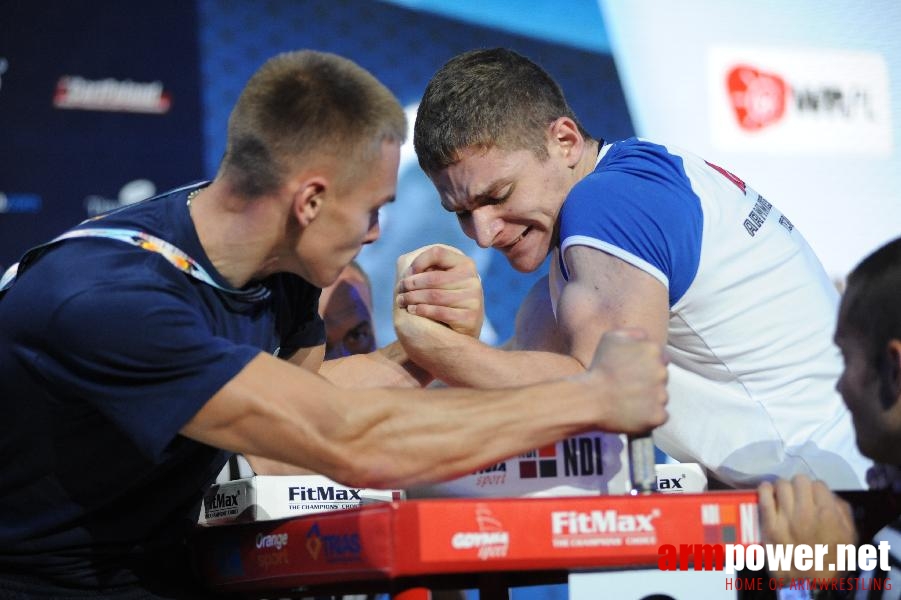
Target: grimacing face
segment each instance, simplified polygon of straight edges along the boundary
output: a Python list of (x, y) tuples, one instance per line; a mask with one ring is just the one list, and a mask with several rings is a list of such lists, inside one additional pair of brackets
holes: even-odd
[(549, 159), (540, 161), (531, 150), (504, 151), (494, 147), (487, 149), (471, 147), (460, 152), (460, 160), (431, 177), (445, 209), (456, 214), (463, 232), (484, 248), (494, 248), (501, 252), (516, 270), (529, 273), (540, 267), (554, 243), (555, 226), (558, 214), (565, 198), (574, 183), (566, 163), (553, 153)]

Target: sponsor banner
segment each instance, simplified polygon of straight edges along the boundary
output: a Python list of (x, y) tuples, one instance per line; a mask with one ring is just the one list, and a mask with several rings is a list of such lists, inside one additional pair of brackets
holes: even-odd
[(137, 82), (130, 80), (118, 80), (110, 77), (100, 80), (91, 80), (77, 75), (72, 76), (66, 75), (58, 80), (52, 104), (57, 108), (113, 112), (132, 112), (154, 114), (163, 114), (169, 111), (172, 102), (170, 93), (163, 88), (162, 82)]
[(750, 47), (745, 48), (713, 46), (707, 49), (708, 62), (707, 85), (712, 146), (720, 150), (742, 152), (761, 152), (784, 155), (862, 155), (874, 157), (889, 157), (893, 147), (889, 76), (885, 56), (875, 52), (845, 50)]
[(657, 565), (659, 547), (671, 539), (673, 544), (706, 542), (715, 532), (717, 541), (725, 539), (738, 543), (758, 542), (756, 504), (753, 496), (739, 498), (724, 494), (711, 497), (694, 494), (676, 495), (653, 494), (645, 496), (583, 498), (486, 500), (482, 501), (432, 501), (415, 503), (420, 528), (418, 532), (419, 561), (439, 563), (472, 563), (476, 569), (499, 569), (486, 563), (548, 560), (553, 557), (564, 563), (619, 565)]
[(357, 511), (339, 511), (326, 514), (312, 515), (302, 519), (236, 524), (225, 527), (201, 527), (196, 530), (191, 543), (194, 562), (203, 580), (213, 587), (229, 589), (246, 589), (249, 584), (259, 589), (271, 589), (299, 585), (315, 576), (316, 583), (341, 582), (368, 579), (383, 579), (388, 576), (391, 557), (389, 528), (392, 516), (384, 511), (368, 512), (364, 523), (349, 514)]
[(212, 525), (245, 521), (264, 521), (353, 508), (372, 502), (388, 502), (403, 499), (403, 493), (398, 490), (378, 490), (345, 486), (319, 475), (298, 476), (256, 476), (239, 479), (211, 486), (204, 496), (198, 521), (199, 525)]
[(31, 193), (5, 193), (0, 190), (0, 213), (6, 214), (13, 213), (36, 213), (40, 212), (42, 204), (42, 199), (40, 195)]
[(570, 438), (503, 461), (457, 479), (429, 486), (424, 486), (406, 490), (409, 497), (467, 497), (471, 498), (579, 496), (616, 495), (629, 493), (631, 487), (628, 464), (628, 451), (625, 437), (617, 434), (592, 433)]
[[(552, 497), (618, 495), (631, 493), (628, 463), (628, 448), (624, 435), (593, 433), (564, 440), (486, 467), (463, 477), (446, 482), (407, 489), (408, 498), (453, 497), (483, 498), (500, 497)], [(697, 463), (656, 464), (657, 490), (666, 493), (696, 493), (707, 490), (707, 479), (703, 469)]]
[[(202, 575), (213, 586), (226, 592), (254, 585), (260, 590), (341, 581), (373, 580), (457, 572), (633, 567), (657, 568), (662, 546), (690, 544), (745, 543), (740, 531), (750, 532), (747, 543), (756, 544), (756, 491), (666, 495), (544, 498), (418, 500), (376, 504), (355, 509), (308, 516), (276, 522), (262, 522), (198, 528), (192, 547)], [(720, 527), (714, 542), (707, 527)]]
[(0, 266), (7, 266), (18, 260), (27, 249), (47, 241), (86, 218), (203, 177), (203, 142), (196, 7), (192, 2), (144, 3), (136, 13), (134, 5), (108, 0), (76, 3), (54, 0), (48, 3), (2, 3), (0, 20), (17, 25), (4, 30), (0, 46), (0, 153), (4, 157), (0, 175)]
[(679, 494), (690, 493), (699, 493), (707, 490), (707, 478), (703, 468), (698, 463), (673, 463), (669, 464), (655, 464), (657, 483), (657, 491), (661, 493)]

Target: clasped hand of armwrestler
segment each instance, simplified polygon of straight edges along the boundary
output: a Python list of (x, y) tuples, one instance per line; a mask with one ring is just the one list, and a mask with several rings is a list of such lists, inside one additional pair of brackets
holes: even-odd
[(455, 332), (478, 338), (484, 318), (484, 297), (480, 278), (474, 261), (457, 249), (446, 245), (436, 244), (421, 248), (401, 256), (397, 262), (396, 294), (394, 312), (395, 329), (402, 342), (411, 341), (416, 345), (415, 338), (422, 342), (430, 335), (441, 334), (433, 328), (440, 323)]
[[(421, 248), (398, 258), (394, 323), (398, 338), (414, 360), (426, 359), (437, 354), (452, 354), (463, 336), (478, 337), (484, 315), (484, 303), (482, 287), (474, 262), (457, 249), (442, 244)], [(606, 333), (601, 340), (589, 369), (578, 378), (605, 399), (594, 406), (600, 409), (598, 427), (605, 430), (629, 433), (645, 433), (667, 420), (666, 403), (667, 358), (660, 345), (649, 341), (645, 333), (638, 330), (621, 330)]]
[(585, 375), (593, 389), (606, 391), (609, 402), (602, 403), (602, 408), (606, 408), (599, 420), (599, 425), (602, 429), (619, 433), (644, 434), (665, 423), (668, 418), (666, 407), (668, 396), (666, 389), (668, 356), (660, 345), (651, 341), (643, 330), (631, 328), (609, 331), (603, 335), (597, 348), (590, 367)]

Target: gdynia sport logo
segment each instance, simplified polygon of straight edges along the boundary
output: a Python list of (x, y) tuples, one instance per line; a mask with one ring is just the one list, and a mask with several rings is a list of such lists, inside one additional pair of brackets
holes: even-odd
[(789, 580), (770, 578), (769, 582), (764, 582), (762, 578), (726, 579), (727, 589), (780, 589), (784, 588), (799, 589), (831, 588), (840, 589), (891, 589), (891, 581), (888, 577), (866, 579), (849, 575), (860, 570), (864, 572), (880, 569), (883, 576), (890, 572), (890, 544), (884, 540), (875, 545), (836, 544), (836, 553), (830, 556), (828, 545), (824, 544), (733, 544), (729, 543), (662, 545), (658, 547), (658, 568), (663, 571), (688, 570), (721, 570), (726, 575), (734, 575), (737, 571), (766, 572), (772, 573), (790, 571), (821, 573), (829, 572), (835, 574), (828, 578), (796, 579)]

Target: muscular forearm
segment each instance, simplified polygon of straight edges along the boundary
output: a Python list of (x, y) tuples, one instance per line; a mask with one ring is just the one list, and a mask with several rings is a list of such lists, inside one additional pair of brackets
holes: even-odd
[[(215, 446), (304, 467), (343, 483), (376, 488), (394, 488), (449, 479), (492, 462), (595, 427), (611, 415), (603, 391), (576, 380), (563, 380), (529, 388), (496, 391), (396, 389), (351, 390), (334, 387), (314, 375), (262, 354), (212, 398), (182, 431), (184, 435)], [(548, 402), (549, 398), (566, 398), (567, 409), (561, 410), (558, 402)]]
[[(322, 362), (317, 372), (337, 386), (351, 388), (390, 387), (424, 387), (433, 380), (430, 374), (417, 366), (408, 357), (400, 344), (396, 342), (374, 352), (364, 355), (355, 355)], [(247, 455), (246, 457), (255, 474), (264, 475), (296, 475), (313, 473), (310, 469), (293, 464), (258, 456)]]
[(394, 342), (371, 353), (355, 355), (324, 361), (319, 369), (319, 374), (338, 386), (363, 388), (380, 387), (425, 387), (434, 378), (425, 370), (413, 362), (407, 355), (403, 347), (398, 342)]
[(666, 366), (660, 347), (627, 332), (603, 337), (589, 370), (577, 375), (527, 387), (492, 390), (449, 388), (438, 390), (408, 389), (351, 389), (336, 387), (321, 377), (261, 352), (224, 385), (181, 430), (181, 434), (209, 445), (305, 467), (345, 484), (376, 488), (397, 488), (449, 479), (498, 460), (592, 429), (643, 434), (666, 420)]
[[(380, 486), (403, 487), (445, 480), (471, 472), (485, 465), (593, 428), (596, 420), (586, 415), (597, 415), (598, 408), (578, 385), (562, 380), (531, 388), (484, 391), (453, 389), (432, 390), (427, 397), (404, 398), (395, 396), (377, 399), (368, 404), (373, 412), (368, 416), (362, 415), (357, 427), (351, 428), (347, 443), (354, 447), (353, 456), (367, 456), (366, 477), (373, 477)], [(582, 409), (564, 410), (547, 399), (566, 397), (571, 406), (582, 406)], [(386, 418), (401, 414), (401, 418)]]
[(284, 476), (289, 475), (304, 475), (313, 474), (314, 472), (307, 468), (302, 467), (289, 463), (273, 460), (259, 456), (245, 455), (245, 458), (253, 471), (256, 475)]
[(569, 355), (539, 351), (509, 351), (489, 346), (473, 338), (457, 334), (448, 336), (440, 345), (434, 346), (427, 352), (411, 355), (415, 362), (441, 380), (450, 385), (488, 389), (530, 384), (583, 372), (585, 368), (579, 361)]

